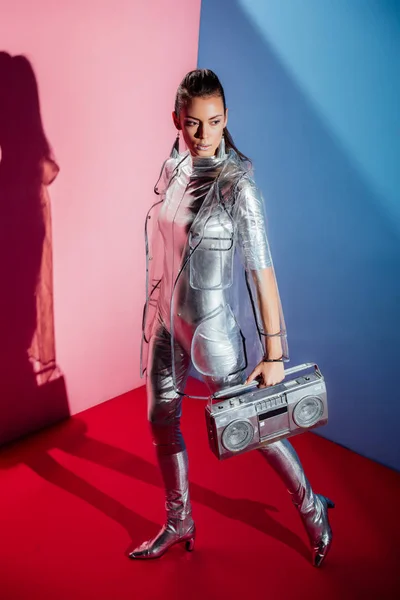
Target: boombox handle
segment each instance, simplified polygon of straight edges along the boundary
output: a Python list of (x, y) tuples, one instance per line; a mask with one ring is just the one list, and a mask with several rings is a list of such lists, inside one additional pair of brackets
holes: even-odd
[[(226, 388), (215, 393), (209, 397), (209, 405), (212, 405), (213, 400), (217, 400), (228, 399), (235, 396), (245, 393), (257, 387), (259, 382), (256, 380), (254, 380), (248, 384), (239, 385), (228, 388)], [(303, 364), (292, 367), (284, 371), (285, 377), (286, 378), (291, 375), (307, 369), (314, 368), (318, 376), (322, 378), (322, 374), (317, 364), (313, 363), (303, 363)]]
[(322, 377), (322, 374), (317, 364), (313, 363), (303, 363), (303, 364), (287, 369), (284, 371), (285, 375), (285, 379), (288, 375), (291, 375), (300, 371), (314, 367), (315, 370), (320, 377)]

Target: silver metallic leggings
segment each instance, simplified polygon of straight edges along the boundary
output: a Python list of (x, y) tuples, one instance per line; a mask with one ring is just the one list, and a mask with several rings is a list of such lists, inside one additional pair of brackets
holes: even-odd
[[(185, 450), (185, 445), (180, 426), (180, 421), (182, 410), (182, 395), (176, 393), (173, 383), (172, 368), (171, 337), (163, 322), (162, 317), (158, 314), (150, 342), (149, 358), (150, 362), (147, 382), (148, 410), (154, 443), (159, 457), (176, 454)], [(260, 451), (284, 482), (288, 490), (292, 494), (294, 503), (306, 510), (308, 504), (313, 502), (311, 490), (298, 457), (293, 447), (288, 440), (283, 440), (264, 447)], [(190, 357), (183, 347), (175, 340), (174, 354), (176, 379), (179, 389), (183, 389), (186, 381), (190, 366)], [(232, 386), (244, 382), (246, 376), (243, 370), (223, 378), (215, 376), (202, 376), (211, 393), (225, 387)], [(210, 365), (218, 372), (218, 356), (209, 356)], [(243, 350), (232, 346), (231, 351), (236, 354)]]
[[(150, 343), (150, 362), (147, 383), (147, 389), (149, 405), (149, 417), (158, 459), (166, 491), (167, 524), (156, 538), (133, 552), (131, 557), (158, 557), (172, 544), (194, 535), (194, 524), (191, 515), (189, 492), (187, 455), (180, 427), (182, 395), (176, 393), (173, 385), (171, 341), (170, 335), (160, 316), (156, 320)], [(298, 456), (288, 440), (282, 440), (259, 449), (262, 455), (279, 476), (291, 495), (293, 504), (297, 507), (311, 543), (312, 551), (312, 561), (315, 566), (320, 566), (330, 547), (332, 536), (327, 511), (333, 504), (329, 499), (314, 493), (306, 477)], [(190, 365), (190, 359), (187, 351), (176, 341), (174, 350), (175, 372), (179, 390), (184, 388)], [(240, 383), (246, 379), (243, 370), (233, 375), (222, 378), (207, 376), (203, 378), (211, 393), (219, 389)], [(211, 367), (218, 373), (218, 356), (207, 356), (205, 360), (210, 362), (206, 371), (212, 372)], [(242, 351), (233, 347), (225, 348), (229, 353)], [(229, 355), (224, 359), (230, 359)]]
[[(153, 437), (159, 455), (171, 455), (184, 450), (185, 446), (180, 427), (180, 421), (183, 396), (177, 393), (174, 388), (172, 373), (172, 360), (175, 360), (175, 373), (178, 389), (184, 389), (190, 366), (190, 357), (184, 348), (175, 340), (173, 358), (171, 350), (171, 336), (164, 323), (160, 314), (157, 315), (151, 338), (149, 350), (149, 364), (147, 382), (148, 414), (151, 425)], [(225, 377), (209, 376), (202, 376), (211, 393), (220, 389), (242, 383), (247, 378), (243, 370)], [(209, 355), (207, 359), (215, 372), (218, 373), (218, 357)], [(234, 356), (238, 350), (232, 346), (230, 350)]]

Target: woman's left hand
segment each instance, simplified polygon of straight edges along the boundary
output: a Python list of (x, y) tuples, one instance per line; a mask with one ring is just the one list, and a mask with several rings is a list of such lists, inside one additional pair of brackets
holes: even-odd
[(246, 384), (259, 377), (260, 381), (259, 387), (263, 388), (275, 385), (282, 381), (284, 378), (284, 367), (283, 362), (267, 362), (261, 361), (249, 376), (246, 381)]

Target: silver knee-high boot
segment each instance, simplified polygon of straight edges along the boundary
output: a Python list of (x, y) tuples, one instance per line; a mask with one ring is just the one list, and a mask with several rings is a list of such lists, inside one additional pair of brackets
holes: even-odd
[(133, 559), (152, 559), (160, 557), (172, 546), (178, 543), (184, 543), (187, 551), (193, 551), (195, 540), (195, 525), (191, 513), (191, 508), (188, 485), (188, 460), (186, 450), (170, 455), (157, 455), (166, 491), (166, 499), (167, 521), (155, 538), (144, 543), (128, 555)]
[(293, 503), (298, 510), (310, 541), (312, 554), (312, 562), (314, 566), (320, 567), (324, 560), (330, 548), (332, 540), (332, 533), (328, 516), (328, 509), (334, 508), (334, 503), (326, 497), (314, 493), (307, 479), (297, 454), (288, 440), (283, 440), (266, 446), (259, 450), (284, 483), (292, 497)]

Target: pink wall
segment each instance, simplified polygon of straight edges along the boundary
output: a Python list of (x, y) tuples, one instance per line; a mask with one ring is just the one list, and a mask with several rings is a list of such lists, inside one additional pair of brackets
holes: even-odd
[(52, 0), (0, 0), (0, 49), (13, 54), (25, 54), (33, 65), (38, 81), (44, 127), (61, 170), (59, 176), (49, 190), (52, 199), (56, 338), (58, 362), (65, 376), (71, 413), (75, 413), (116, 396), (143, 383), (139, 376), (139, 345), (144, 294), (144, 253), (143, 232), (144, 216), (153, 199), (152, 189), (162, 161), (173, 142), (175, 135), (170, 116), (176, 87), (185, 72), (196, 66), (200, 12), (200, 0), (148, 0), (144, 2), (129, 0), (72, 0), (67, 3), (57, 3)]

